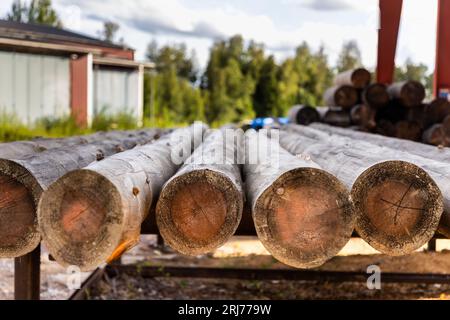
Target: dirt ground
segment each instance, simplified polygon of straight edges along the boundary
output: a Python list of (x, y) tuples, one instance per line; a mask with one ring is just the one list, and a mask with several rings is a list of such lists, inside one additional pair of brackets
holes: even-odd
[[(222, 279), (201, 279), (164, 277), (149, 279), (122, 274), (112, 278), (105, 277), (90, 293), (89, 299), (446, 299), (450, 299), (450, 285), (398, 284), (389, 283), (383, 284), (381, 290), (369, 290), (365, 283), (332, 283), (313, 281), (249, 281)], [(158, 266), (184, 266), (225, 267), (276, 268), (288, 268), (271, 257), (258, 241), (239, 237), (212, 254), (198, 257), (188, 257), (179, 255), (166, 249), (162, 251), (151, 244), (137, 247), (122, 259), (122, 263)], [(342, 252), (317, 270), (340, 271), (365, 271), (369, 265), (378, 265), (383, 272), (450, 273), (450, 251), (432, 252), (423, 251), (401, 257), (390, 257), (378, 254), (360, 239), (353, 239)], [(446, 247), (449, 242), (439, 242), (438, 250)]]
[[(450, 285), (394, 284), (382, 284), (382, 290), (369, 290), (364, 283), (329, 283), (313, 281), (256, 281), (180, 278), (166, 277), (147, 279), (132, 277), (123, 274), (113, 278), (104, 278), (90, 290), (88, 299), (450, 299)], [(157, 247), (155, 236), (143, 236), (141, 244), (122, 257), (122, 263), (161, 266), (245, 267), (258, 268), (288, 268), (269, 255), (257, 239), (243, 237), (235, 238), (212, 254), (196, 257), (188, 257), (177, 254), (167, 248)], [(379, 254), (360, 239), (352, 239), (339, 255), (329, 261), (317, 270), (342, 271), (365, 271), (367, 266), (375, 264), (379, 266), (382, 272), (450, 273), (450, 240), (439, 240), (437, 249), (441, 252), (433, 252), (421, 251), (404, 257), (390, 257)], [(44, 247), (42, 256), (41, 299), (67, 299), (74, 291), (67, 288), (67, 282), (70, 273), (49, 259)], [(0, 299), (13, 299), (13, 260), (0, 260)], [(82, 273), (82, 281), (90, 274)]]

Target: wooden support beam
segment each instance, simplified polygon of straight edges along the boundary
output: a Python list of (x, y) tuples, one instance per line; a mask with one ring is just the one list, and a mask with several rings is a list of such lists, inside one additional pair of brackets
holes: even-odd
[(33, 251), (27, 254), (20, 257), (15, 258), (14, 265), (14, 296), (15, 300), (40, 300), (40, 255), (41, 253), (40, 246), (37, 246)]

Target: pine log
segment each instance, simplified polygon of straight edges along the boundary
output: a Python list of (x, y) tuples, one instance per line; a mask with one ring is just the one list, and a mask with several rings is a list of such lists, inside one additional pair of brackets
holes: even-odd
[(425, 116), (425, 123), (427, 127), (437, 124), (442, 123), (445, 118), (450, 114), (450, 102), (446, 99), (441, 98), (437, 98), (425, 106), (424, 114)]
[(392, 99), (398, 99), (403, 107), (410, 108), (415, 107), (420, 105), (425, 98), (425, 88), (420, 82), (416, 81), (403, 81), (392, 84), (388, 87), (388, 92)]
[(446, 135), (444, 128), (442, 124), (435, 124), (429, 128), (423, 133), (422, 140), (425, 143), (441, 147), (450, 147), (450, 139)]
[(408, 115), (408, 109), (402, 106), (399, 100), (398, 99), (394, 99), (389, 102), (388, 106), (385, 107), (377, 110), (376, 116), (375, 120), (376, 118), (377, 123), (381, 121), (381, 120), (385, 120), (394, 123), (404, 120), (406, 120)]
[(351, 123), (354, 125), (359, 126), (366, 129), (371, 130), (375, 129), (376, 125), (375, 117), (376, 111), (371, 107), (365, 104), (359, 104), (352, 108), (350, 112)]
[(450, 149), (446, 148), (438, 148), (421, 143), (410, 141), (394, 138), (390, 138), (380, 135), (361, 132), (335, 127), (319, 123), (314, 123), (309, 126), (313, 128), (325, 132), (367, 142), (383, 147), (387, 147), (392, 149), (410, 153), (425, 158), (446, 163), (450, 163)]
[(341, 107), (345, 109), (349, 109), (357, 104), (359, 98), (357, 90), (351, 86), (346, 85), (342, 86), (336, 86), (332, 87), (325, 91), (323, 99), (327, 106), (336, 107)]
[(299, 106), (295, 106), (290, 109), (288, 115), (289, 122), (298, 124), (307, 125), (314, 122), (320, 122), (321, 118), (321, 117), (318, 111), (314, 108), (310, 106), (307, 106), (301, 105)]
[(38, 221), (44, 243), (55, 260), (63, 266), (76, 265), (83, 271), (91, 270), (106, 262), (111, 262), (138, 242), (141, 224), (147, 215), (152, 204), (156, 199), (163, 185), (176, 171), (200, 143), (205, 129), (204, 125), (195, 124), (190, 127), (177, 130), (153, 143), (141, 146), (112, 156), (81, 169), (72, 171), (57, 180), (43, 193), (38, 209)]
[(21, 256), (34, 250), (40, 241), (40, 235), (38, 231), (36, 208), (43, 191), (47, 189), (49, 185), (68, 172), (88, 165), (93, 162), (101, 160), (106, 157), (124, 150), (133, 148), (138, 144), (148, 143), (151, 139), (159, 134), (159, 130), (153, 129), (144, 134), (137, 133), (134, 137), (125, 132), (113, 134), (117, 139), (70, 146), (46, 150), (21, 159), (0, 159), (0, 206), (0, 258), (11, 258)]
[(371, 80), (371, 75), (369, 71), (363, 68), (358, 68), (350, 70), (341, 73), (336, 76), (334, 81), (336, 86), (340, 86), (347, 85), (352, 86), (357, 89), (363, 89), (369, 85)]
[(349, 127), (351, 124), (350, 112), (346, 110), (338, 109), (334, 108), (330, 108), (325, 114), (322, 120), (322, 121), (326, 123), (334, 126), (345, 127)]
[(387, 88), (384, 84), (379, 83), (375, 83), (368, 86), (362, 93), (362, 103), (374, 109), (379, 109), (385, 107), (389, 104), (390, 98), (388, 93)]
[(156, 207), (156, 219), (159, 231), (166, 243), (178, 252), (188, 255), (196, 255), (208, 253), (223, 245), (235, 232), (241, 220), (244, 200), (240, 167), (237, 156), (243, 151), (241, 131), (222, 129), (209, 134), (202, 145), (196, 150), (175, 175), (164, 185)]
[[(281, 133), (280, 138), (281, 145), (291, 152), (304, 157), (309, 157), (338, 178), (348, 187), (352, 187), (351, 195), (356, 209), (356, 229), (359, 235), (373, 247), (383, 253), (390, 255), (401, 255), (413, 252), (429, 241), (437, 230), (444, 208), (450, 209), (450, 168), (442, 163), (426, 159), (403, 152), (375, 145), (364, 141), (327, 134), (309, 127), (287, 126), (288, 133)], [(292, 139), (292, 133), (297, 134), (298, 139)]]
[(385, 120), (379, 120), (378, 122), (377, 120), (377, 125), (375, 129), (375, 131), (377, 134), (389, 137), (394, 137), (396, 134), (396, 130), (395, 126), (391, 121)]
[(448, 117), (445, 117), (442, 123), (442, 126), (444, 133), (449, 140), (450, 142), (450, 115), (446, 116)]
[(423, 103), (422, 105), (415, 107), (409, 108), (407, 113), (406, 116), (406, 120), (409, 121), (413, 121), (419, 123), (422, 129), (422, 130), (428, 127), (426, 123), (426, 119), (425, 106)]
[(347, 190), (337, 179), (310, 160), (297, 158), (281, 148), (275, 138), (269, 139), (263, 132), (247, 131), (245, 139), (245, 145), (246, 157), (244, 167), (244, 173), (246, 184), (246, 193), (251, 205), (253, 218), (258, 237), (267, 250), (278, 260), (288, 265), (299, 268), (312, 268), (321, 265), (340, 251), (350, 238), (354, 225), (354, 217), (352, 204)]
[(88, 135), (75, 136), (64, 138), (37, 138), (27, 141), (17, 141), (5, 143), (0, 143), (0, 158), (9, 159), (18, 159), (51, 149), (72, 145), (84, 144), (109, 139), (118, 139), (122, 138), (127, 134), (132, 136), (139, 135), (144, 137), (149, 134), (145, 130), (126, 131), (99, 132)]
[(403, 120), (404, 121), (399, 121), (395, 126), (396, 132), (395, 136), (400, 139), (402, 139), (414, 141), (421, 141), (422, 135), (422, 126), (417, 122), (413, 121), (409, 121)]

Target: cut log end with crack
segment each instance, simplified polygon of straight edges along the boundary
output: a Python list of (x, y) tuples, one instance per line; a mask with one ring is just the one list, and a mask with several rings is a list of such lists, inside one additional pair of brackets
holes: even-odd
[(365, 171), (355, 182), (351, 192), (357, 214), (356, 229), (359, 235), (377, 250), (390, 255), (402, 255), (418, 249), (429, 241), (434, 235), (443, 211), (443, 197), (437, 185), (427, 173), (416, 165), (401, 161), (387, 161), (373, 166)]

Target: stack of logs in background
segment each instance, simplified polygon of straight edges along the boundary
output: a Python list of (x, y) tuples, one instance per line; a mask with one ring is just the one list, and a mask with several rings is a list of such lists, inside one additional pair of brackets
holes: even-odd
[(447, 148), (438, 148), (415, 142), (344, 129), (317, 123), (310, 126), (286, 125), (279, 129), (243, 132), (230, 126), (215, 131), (198, 122), (189, 127), (172, 130), (149, 129), (137, 131), (100, 133), (90, 136), (61, 139), (44, 139), (0, 144), (0, 258), (19, 257), (32, 251), (42, 242), (55, 260), (63, 266), (75, 266), (88, 271), (115, 260), (139, 242), (142, 224), (150, 219), (154, 220), (165, 242), (180, 253), (188, 255), (206, 254), (221, 246), (233, 236), (241, 223), (250, 221), (263, 245), (277, 260), (296, 268), (313, 268), (321, 265), (339, 253), (355, 232), (374, 248), (387, 255), (403, 255), (411, 253), (423, 246), (437, 233), (450, 237), (450, 156)]
[(361, 68), (341, 73), (336, 76), (334, 86), (326, 91), (324, 95), (324, 101), (327, 107), (319, 107), (315, 108), (304, 106), (296, 106), (291, 109), (289, 114), (290, 122), (306, 125), (313, 122), (323, 122), (333, 126), (348, 127), (361, 131), (376, 133), (387, 136), (422, 142), (438, 146), (450, 147), (450, 103), (447, 99), (439, 98), (426, 103), (424, 101), (426, 94), (424, 86), (416, 81), (403, 81), (388, 86), (378, 83), (371, 83), (371, 73), (365, 69)]

